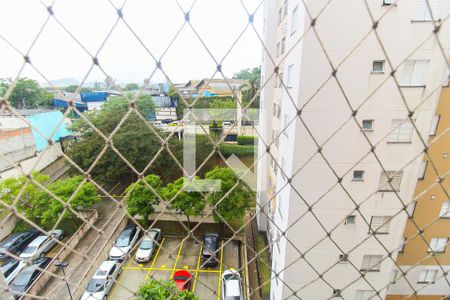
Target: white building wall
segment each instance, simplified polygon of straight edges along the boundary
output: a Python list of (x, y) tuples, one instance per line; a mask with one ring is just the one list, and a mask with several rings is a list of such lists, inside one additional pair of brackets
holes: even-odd
[[(291, 185), (283, 188), (277, 198), (275, 210), (271, 216), (269, 237), (278, 236), (272, 232), (287, 230), (288, 243), (283, 237), (280, 244), (272, 246), (272, 260), (273, 276), (283, 270), (279, 279), (286, 284), (271, 280), (271, 299), (283, 299), (292, 296), (294, 290), (302, 299), (326, 299), (332, 295), (333, 289), (343, 289), (342, 296), (351, 300), (357, 290), (377, 289), (385, 296), (406, 221), (406, 214), (399, 212), (413, 197), (423, 145), (415, 132), (410, 143), (396, 144), (386, 143), (386, 136), (390, 133), (392, 120), (407, 118), (408, 112), (404, 102), (416, 111), (413, 117), (419, 132), (426, 141), (439, 93), (431, 93), (441, 87), (446, 69), (446, 62), (435, 41), (431, 39), (411, 54), (430, 34), (433, 29), (431, 22), (412, 22), (415, 14), (415, 1), (400, 1), (396, 7), (382, 6), (382, 1), (368, 1), (374, 19), (384, 15), (377, 28), (388, 58), (373, 32), (368, 34), (372, 26), (371, 18), (365, 6), (365, 1), (351, 0), (333, 0), (317, 19), (315, 26), (321, 42), (327, 50), (328, 59), (312, 29), (308, 29), (310, 22), (301, 0), (288, 3), (288, 15), (281, 26), (277, 25), (277, 13), (283, 1), (266, 1), (265, 7), (266, 29), (264, 37), (272, 57), (276, 58), (276, 44), (285, 35), (287, 50), (297, 45), (280, 66), (284, 81), (288, 81), (287, 68), (293, 64), (292, 87), (285, 91), (268, 86), (262, 93), (262, 105), (271, 110), (273, 102), (280, 101), (282, 106), (281, 121), (267, 114), (261, 121), (261, 128), (266, 127), (266, 138), (277, 124), (285, 125), (295, 119), (288, 128), (287, 135), (281, 134), (277, 153), (278, 164), (285, 164), (284, 170), (288, 177), (296, 173)], [(412, 59), (428, 59), (430, 63), (425, 79), (425, 87), (398, 88), (391, 76), (390, 61), (396, 69), (408, 56)], [(380, 163), (388, 170), (403, 170), (399, 198), (393, 192), (376, 192), (382, 170)], [(387, 255), (387, 251), (393, 251), (392, 258), (384, 258), (379, 272), (369, 272), (363, 280), (359, 271), (364, 255)], [(368, 235), (371, 216), (394, 216), (388, 234)], [(363, 119), (374, 119), (374, 130), (367, 133), (367, 139), (376, 146), (375, 155), (370, 152), (370, 146), (357, 124), (361, 125)], [(306, 1), (310, 12), (314, 17), (329, 1)], [(371, 74), (371, 67), (374, 60), (385, 60), (385, 74)], [(297, 6), (299, 28), (295, 33), (290, 32), (291, 12)], [(442, 26), (440, 36), (446, 48), (449, 43), (449, 26)], [(364, 170), (364, 182), (352, 181), (352, 170)], [(274, 66), (267, 58), (263, 61), (263, 74), (267, 77)], [(349, 253), (349, 264), (336, 264), (341, 252)], [(348, 214), (356, 214), (356, 225), (345, 225), (344, 221)], [(331, 75), (332, 71), (328, 58), (338, 67), (337, 76), (340, 86)], [(258, 179), (267, 181), (267, 169), (259, 168)], [(278, 189), (286, 184), (279, 170), (276, 181)], [(356, 115), (356, 122), (352, 119), (349, 104), (354, 108), (362, 105)], [(450, 4), (447, 0), (442, 8), (443, 15), (450, 13)], [(301, 116), (308, 128), (295, 115), (302, 106)], [(321, 152), (326, 160), (316, 150), (325, 142)], [(360, 213), (354, 211), (356, 204), (360, 206)], [(269, 168), (269, 156), (263, 164)], [(337, 183), (337, 177), (342, 177), (342, 185)], [(314, 205), (310, 213), (307, 205)], [(401, 69), (396, 74), (397, 80), (401, 74)], [(317, 274), (324, 274), (321, 280)]]

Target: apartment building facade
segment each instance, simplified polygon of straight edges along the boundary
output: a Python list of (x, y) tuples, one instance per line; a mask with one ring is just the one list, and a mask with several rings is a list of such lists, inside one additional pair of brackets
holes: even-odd
[[(450, 181), (445, 179), (450, 169), (449, 153), (450, 149), (450, 136), (447, 132), (450, 127), (450, 88), (447, 86), (442, 89), (441, 95), (431, 127), (428, 153), (429, 157), (425, 156), (419, 171), (419, 178), (411, 210), (411, 216), (407, 222), (404, 233), (404, 244), (397, 258), (399, 268), (394, 269), (392, 279), (393, 283), (389, 290), (387, 299), (392, 300), (401, 299), (412, 292), (411, 284), (417, 292), (416, 299), (427, 300), (438, 300), (450, 295), (450, 278), (446, 273), (450, 272), (450, 248), (448, 244), (450, 233), (450, 201), (448, 193), (450, 189)], [(418, 235), (417, 228), (423, 228), (423, 235)], [(439, 184), (438, 174), (444, 178)], [(406, 276), (402, 276), (402, 272), (406, 273)]]
[(398, 254), (402, 247), (405, 225), (411, 210), (418, 173), (422, 167), (423, 150), (434, 118), (441, 88), (448, 73), (447, 62), (432, 32), (437, 21), (441, 25), (438, 35), (445, 50), (449, 45), (449, 24), (439, 21), (450, 13), (450, 2), (432, 0), (432, 15), (424, 0), (405, 1), (311, 0), (302, 1), (288, 0), (284, 1), (265, 1), (263, 38), (267, 51), (263, 51), (261, 106), (259, 155), (263, 157), (258, 163), (258, 229), (266, 231), (271, 248), (272, 268), (271, 299), (301, 298), (306, 299), (326, 299), (334, 297), (353, 299), (386, 298)]

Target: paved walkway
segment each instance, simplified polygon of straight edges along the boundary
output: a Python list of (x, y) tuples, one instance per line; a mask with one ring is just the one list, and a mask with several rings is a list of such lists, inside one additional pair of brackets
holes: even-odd
[[(253, 290), (260, 286), (259, 279), (259, 275), (257, 269), (257, 264), (254, 258), (255, 254), (255, 249), (254, 240), (252, 226), (255, 221), (251, 221), (244, 229), (246, 239), (247, 251), (247, 260), (252, 262), (248, 264), (248, 271), (250, 287), (250, 300), (260, 300), (262, 299), (260, 295), (260, 288), (253, 292)], [(247, 215), (246, 214), (244, 221), (246, 224), (251, 217), (251, 216)]]

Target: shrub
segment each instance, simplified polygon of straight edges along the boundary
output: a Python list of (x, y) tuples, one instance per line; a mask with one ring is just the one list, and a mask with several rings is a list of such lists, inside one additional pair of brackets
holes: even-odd
[(237, 143), (240, 145), (255, 145), (257, 142), (257, 137), (253, 136), (238, 136), (237, 139)]
[(237, 156), (249, 156), (254, 154), (255, 150), (255, 146), (253, 145), (246, 145), (226, 144), (221, 144), (219, 148), (220, 152), (225, 156), (230, 156), (233, 154)]

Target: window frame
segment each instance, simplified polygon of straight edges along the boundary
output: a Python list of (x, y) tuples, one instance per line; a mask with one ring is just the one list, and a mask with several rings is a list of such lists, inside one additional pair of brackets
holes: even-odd
[(437, 131), (439, 124), (441, 116), (442, 115), (436, 114), (433, 117), (430, 129), (429, 135), (432, 136), (436, 136)]
[[(352, 225), (356, 224), (356, 215), (347, 215), (345, 220), (344, 223), (346, 225)], [(353, 221), (348, 221), (351, 220)]]
[(441, 206), (439, 214), (439, 218), (446, 219), (450, 218), (450, 201), (444, 201)]
[[(383, 255), (363, 255), (363, 259), (360, 271), (369, 272), (380, 272), (381, 268), (381, 264), (383, 257)], [(375, 257), (379, 258), (378, 262), (375, 264), (370, 264)], [(366, 268), (364, 263), (367, 257), (368, 260), (369, 258), (369, 263), (366, 265), (368, 265)]]
[[(401, 69), (400, 82), (400, 87), (409, 88), (422, 88), (426, 87), (425, 82), (426, 76), (427, 76), (430, 63), (430, 59), (409, 59), (404, 62)], [(419, 70), (420, 63), (426, 64), (421, 66), (425, 69), (423, 69), (423, 82), (417, 83), (418, 79), (416, 78)], [(406, 80), (406, 76), (409, 78)], [(408, 73), (405, 72), (408, 70)]]
[[(374, 215), (376, 216), (371, 216), (370, 225), (370, 229), (368, 233), (371, 234), (389, 234), (390, 224), (393, 218), (392, 216), (380, 216)], [(373, 223), (375, 218), (381, 218), (380, 225), (376, 228), (373, 227)]]
[(426, 160), (423, 161), (422, 160), (419, 166), (418, 179), (419, 180), (424, 180), (425, 178), (427, 168), (428, 164), (428, 161)]
[[(402, 180), (403, 170), (396, 171), (394, 170), (386, 170), (386, 175), (384, 171), (381, 171), (378, 187), (378, 192), (400, 192), (401, 180)], [(399, 176), (398, 182), (398, 186), (397, 187), (397, 182), (393, 182), (396, 176)], [(391, 180), (391, 184), (389, 184), (389, 177)], [(384, 185), (382, 181), (387, 181)]]
[[(353, 173), (352, 177), (352, 181), (354, 181), (359, 182), (364, 181), (364, 172), (365, 174), (364, 170), (354, 170)], [(361, 174), (360, 178), (356, 177), (355, 178), (355, 173), (357, 173), (358, 172), (362, 173)]]
[(291, 24), (290, 28), (291, 32), (290, 35), (292, 36), (296, 31), (297, 33), (298, 27), (298, 5), (296, 5), (292, 11), (291, 14)]
[(287, 77), (286, 88), (292, 88), (292, 80), (294, 64), (290, 64), (287, 69)]
[[(420, 272), (418, 281), (416, 282), (419, 284), (434, 284), (436, 280), (438, 274), (438, 270), (436, 269), (425, 269)], [(432, 273), (433, 275), (433, 277), (429, 279), (428, 278), (428, 274), (429, 274)]]
[[(372, 66), (371, 73), (374, 74), (384, 74), (385, 72), (385, 60), (375, 60), (372, 62)], [(376, 63), (381, 63), (382, 69), (381, 71), (378, 71), (374, 69), (374, 67)]]
[[(412, 138), (414, 130), (413, 124), (412, 124), (411, 120), (407, 119), (408, 120), (398, 119), (393, 119), (391, 122), (391, 130), (387, 138), (387, 143), (390, 144), (408, 144), (412, 142)], [(409, 128), (409, 132), (402, 132), (402, 130), (405, 131)]]
[[(361, 127), (363, 131), (370, 132), (374, 131), (374, 120), (372, 119), (363, 119), (361, 123)], [(365, 128), (364, 125), (365, 122), (370, 122), (371, 126), (370, 128)]]
[[(435, 237), (431, 239), (429, 244), (428, 253), (445, 253), (446, 251), (447, 246), (448, 242), (448, 237)], [(444, 248), (439, 251), (437, 250), (439, 249), (434, 249), (432, 248), (436, 248), (439, 246), (439, 242), (441, 241), (443, 240), (445, 241)], [(435, 243), (432, 241), (436, 241)]]

